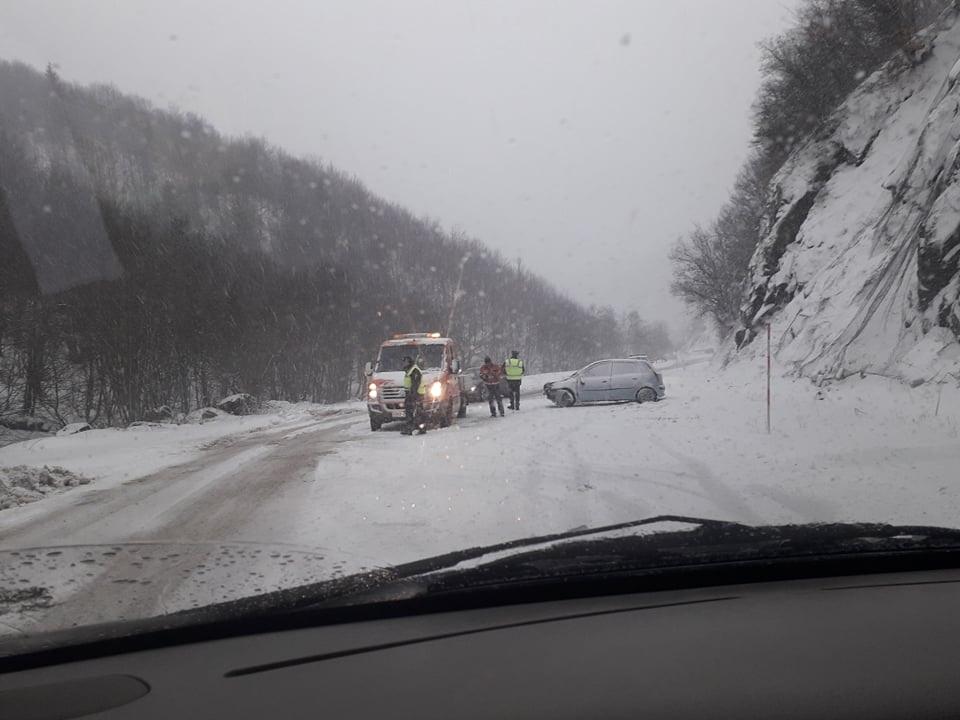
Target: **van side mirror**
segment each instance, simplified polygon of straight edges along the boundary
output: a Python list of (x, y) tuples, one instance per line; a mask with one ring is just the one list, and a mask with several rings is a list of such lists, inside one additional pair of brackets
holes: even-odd
[(367, 361), (364, 367), (364, 374), (368, 377), (373, 374), (373, 362)]
[(461, 364), (459, 358), (452, 360), (452, 372), (455, 374), (459, 374), (461, 370)]

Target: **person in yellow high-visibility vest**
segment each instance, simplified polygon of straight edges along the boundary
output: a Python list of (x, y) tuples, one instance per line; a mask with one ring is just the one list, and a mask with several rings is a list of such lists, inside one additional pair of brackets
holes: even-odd
[(509, 388), (509, 408), (512, 410), (519, 410), (521, 382), (525, 372), (524, 363), (519, 357), (519, 351), (513, 350), (511, 356), (503, 364), (503, 368)]
[(404, 406), (405, 418), (405, 423), (401, 433), (405, 435), (412, 435), (415, 426), (419, 434), (426, 434), (426, 425), (422, 416), (422, 403), (426, 388), (422, 380), (422, 371), (418, 363), (409, 356), (404, 356), (404, 372), (403, 385), (405, 392)]

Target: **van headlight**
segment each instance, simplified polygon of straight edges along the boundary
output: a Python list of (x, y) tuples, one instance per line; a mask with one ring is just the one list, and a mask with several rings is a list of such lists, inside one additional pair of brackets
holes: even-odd
[(368, 397), (372, 400), (377, 398), (378, 394), (377, 386), (375, 383), (371, 383), (368, 388)]
[(443, 393), (443, 388), (442, 384), (438, 380), (431, 385), (430, 390), (430, 394), (432, 398), (437, 399), (441, 398)]

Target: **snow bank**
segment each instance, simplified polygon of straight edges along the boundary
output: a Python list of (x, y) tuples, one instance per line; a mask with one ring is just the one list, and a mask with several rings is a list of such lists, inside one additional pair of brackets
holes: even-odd
[(39, 468), (20, 465), (12, 468), (0, 468), (0, 510), (37, 501), (52, 493), (90, 483), (90, 479), (69, 471), (62, 467), (55, 467), (46, 466)]
[(66, 436), (88, 431), (92, 429), (88, 423), (84, 422), (68, 423), (55, 434), (58, 436)]
[(960, 87), (953, 72), (960, 55), (960, 28), (955, 11), (950, 10), (929, 33), (933, 50), (916, 66), (897, 56), (865, 81), (832, 116), (827, 130), (794, 153), (773, 180), (769, 227), (752, 260), (740, 344), (748, 343), (771, 321), (777, 358), (795, 371), (810, 377), (841, 377), (860, 372), (877, 373), (914, 381), (960, 377), (955, 350), (947, 348), (960, 337), (960, 155)]

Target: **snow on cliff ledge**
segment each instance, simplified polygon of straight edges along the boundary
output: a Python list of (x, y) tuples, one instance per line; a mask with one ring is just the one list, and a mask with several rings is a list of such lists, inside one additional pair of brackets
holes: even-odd
[(928, 48), (916, 63), (897, 56), (871, 76), (837, 109), (824, 131), (790, 156), (771, 184), (768, 228), (752, 259), (743, 316), (744, 328), (736, 334), (742, 352), (767, 321), (771, 322), (777, 358), (803, 375), (818, 378), (842, 377), (857, 372), (879, 373), (912, 381), (960, 378), (960, 136), (960, 20), (952, 9), (924, 34)]

